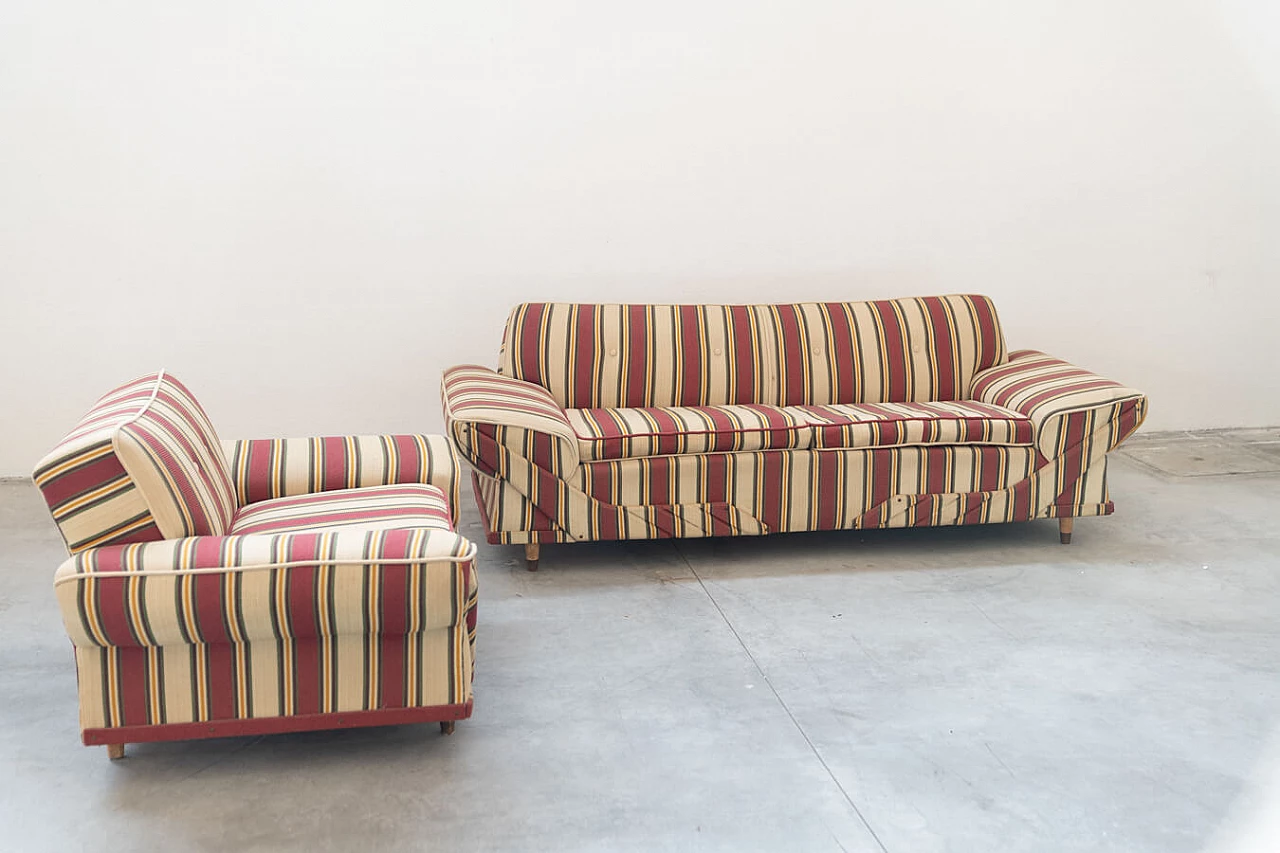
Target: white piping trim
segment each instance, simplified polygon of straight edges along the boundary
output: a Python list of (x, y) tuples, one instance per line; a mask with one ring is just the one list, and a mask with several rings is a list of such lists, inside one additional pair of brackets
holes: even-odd
[(55, 587), (71, 581), (83, 579), (159, 576), (178, 576), (244, 572), (306, 566), (339, 566), (354, 565), (358, 566), (409, 565), (424, 564), (433, 562), (464, 563), (474, 560), (478, 551), (474, 543), (469, 543), (470, 547), (461, 555), (410, 558), (374, 559), (348, 559), (321, 560), (317, 559), (268, 563), (234, 567), (210, 567), (187, 569), (158, 569), (131, 571), (93, 572), (81, 572), (56, 578), (54, 582)]
[(158, 395), (159, 388), (165, 377), (165, 371), (162, 367), (157, 373), (151, 394), (145, 404), (130, 418), (120, 425), (118, 429), (125, 427), (134, 423), (147, 412), (155, 401)]

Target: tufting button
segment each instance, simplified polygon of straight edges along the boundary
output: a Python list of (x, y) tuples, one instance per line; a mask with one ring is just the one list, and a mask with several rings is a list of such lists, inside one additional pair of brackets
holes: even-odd
[(609, 355), (612, 356), (617, 356), (618, 352), (619, 351), (615, 348), (611, 348), (609, 351)]
[(721, 348), (718, 347), (713, 349), (713, 353), (715, 356), (719, 356), (723, 353), (722, 352)]

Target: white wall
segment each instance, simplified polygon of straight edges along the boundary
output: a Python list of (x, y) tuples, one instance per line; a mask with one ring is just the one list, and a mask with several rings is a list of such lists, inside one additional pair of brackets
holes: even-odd
[(1044, 348), (1150, 392), (1150, 429), (1280, 424), (1280, 372), (1274, 351), (1280, 300), (1280, 3), (1158, 0), (858, 2), (442, 2), (173, 3), (7, 0), (0, 20), (0, 473), (24, 473), (103, 390), (162, 365), (192, 385), (225, 436), (439, 429), (438, 375), (454, 362), (494, 363), (504, 314), (516, 300), (749, 301), (862, 298), (976, 290), (995, 296), (1011, 345)]

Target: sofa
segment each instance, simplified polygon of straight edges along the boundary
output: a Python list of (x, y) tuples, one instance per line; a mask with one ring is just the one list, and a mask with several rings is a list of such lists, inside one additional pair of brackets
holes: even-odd
[(447, 370), (441, 383), (447, 434), (471, 471), (489, 542), (525, 545), (529, 569), (536, 569), (541, 542), (751, 535), (800, 531), (912, 527), (1058, 519), (1062, 543), (1070, 542), (1074, 518), (1110, 514), (1106, 455), (1136, 430), (1147, 412), (1143, 393), (1039, 351), (1008, 351), (996, 308), (985, 295), (950, 295), (860, 302), (739, 305), (675, 305), (524, 303), (507, 320), (497, 370), (469, 364)]
[(126, 743), (436, 721), (446, 733), (471, 713), (477, 591), (474, 545), (456, 533), (459, 473), (452, 449), (443, 436), (396, 435), (221, 441), (202, 407), (178, 379), (161, 371), (122, 385), (103, 397), (35, 468), (34, 477), (71, 554), (54, 575), (55, 592), (75, 653), (82, 737), (85, 745), (106, 744), (111, 758), (122, 758)]

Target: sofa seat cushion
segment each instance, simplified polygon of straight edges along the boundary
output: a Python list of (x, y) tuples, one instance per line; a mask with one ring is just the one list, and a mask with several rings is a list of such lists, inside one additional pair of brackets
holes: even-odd
[(404, 484), (331, 491), (271, 499), (247, 505), (239, 510), (232, 521), (231, 535), (288, 533), (339, 528), (354, 528), (379, 530), (413, 528), (453, 530), (448, 500), (442, 489), (426, 484)]
[(719, 406), (617, 408), (568, 409), (566, 415), (577, 437), (581, 459), (588, 461), (656, 456), (783, 449), (802, 449), (809, 446), (809, 430), (804, 421), (792, 411), (765, 405), (747, 404)]
[(970, 401), (861, 404), (842, 404), (790, 407), (785, 410), (812, 428), (812, 447), (821, 449), (943, 444), (1031, 446), (1034, 432), (1031, 421), (1018, 412), (995, 405)]

